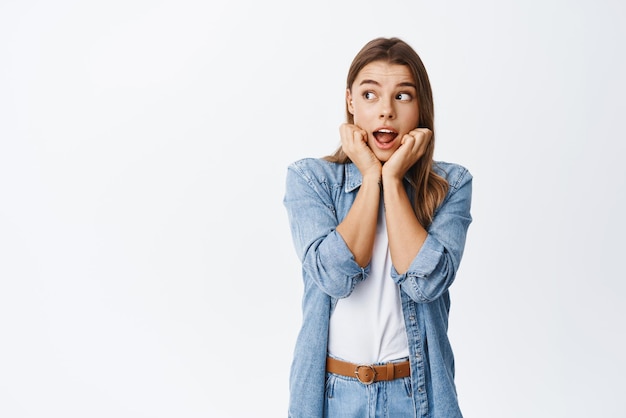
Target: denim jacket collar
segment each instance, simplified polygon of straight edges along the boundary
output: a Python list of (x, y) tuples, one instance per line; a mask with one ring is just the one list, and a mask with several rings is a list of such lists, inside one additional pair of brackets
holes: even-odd
[(349, 193), (361, 186), (362, 182), (362, 176), (359, 170), (353, 162), (349, 164), (345, 164), (345, 176), (346, 180), (345, 185), (345, 192)]

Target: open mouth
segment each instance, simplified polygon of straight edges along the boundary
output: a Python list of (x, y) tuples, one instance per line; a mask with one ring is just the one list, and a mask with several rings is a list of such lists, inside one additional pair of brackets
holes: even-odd
[(375, 132), (374, 130), (373, 135), (377, 142), (378, 142), (382, 144), (386, 144), (392, 142), (398, 135), (398, 133), (392, 130), (388, 129), (381, 129), (376, 131)]

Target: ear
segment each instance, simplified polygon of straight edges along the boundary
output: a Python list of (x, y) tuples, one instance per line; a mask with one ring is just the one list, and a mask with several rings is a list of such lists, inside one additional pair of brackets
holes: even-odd
[(346, 100), (347, 108), (350, 114), (354, 115), (354, 108), (351, 94), (350, 89), (346, 89)]

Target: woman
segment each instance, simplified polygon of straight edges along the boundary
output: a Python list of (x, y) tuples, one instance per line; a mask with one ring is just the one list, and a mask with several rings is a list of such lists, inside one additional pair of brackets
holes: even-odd
[(419, 56), (409, 45), (397, 38), (378, 38), (367, 43), (355, 57), (348, 72), (346, 91), (347, 122), (340, 126), (341, 147), (324, 159), (306, 158), (289, 165), (284, 202), (287, 210), (296, 251), (301, 261), (304, 285), (302, 326), (296, 344), (290, 379), (289, 417), (421, 417), (452, 418), (461, 417), (454, 381), (454, 360), (447, 334), (447, 326), (450, 301), (448, 290), (459, 267), (471, 218), (470, 212), (472, 176), (464, 167), (455, 164), (433, 161), (434, 143), (434, 118), (432, 94), (427, 73)]

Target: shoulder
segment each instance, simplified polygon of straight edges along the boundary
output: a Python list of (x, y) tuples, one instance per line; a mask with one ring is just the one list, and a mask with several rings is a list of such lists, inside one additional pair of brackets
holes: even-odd
[(433, 168), (435, 172), (445, 178), (452, 189), (457, 189), (467, 183), (472, 181), (473, 177), (469, 170), (465, 167), (459, 164), (455, 163), (440, 161), (433, 161)]
[(288, 167), (288, 171), (300, 175), (308, 181), (316, 181), (320, 182), (331, 181), (336, 181), (344, 176), (345, 169), (345, 165), (328, 161), (322, 158), (311, 158), (305, 158), (292, 162)]

